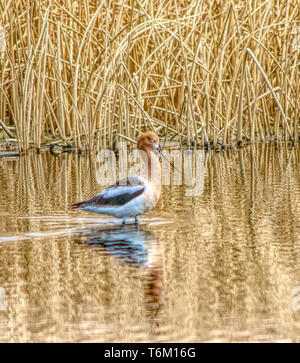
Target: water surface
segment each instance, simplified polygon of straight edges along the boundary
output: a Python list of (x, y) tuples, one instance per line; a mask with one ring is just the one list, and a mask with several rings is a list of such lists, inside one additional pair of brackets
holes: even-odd
[(300, 182), (299, 151), (282, 146), (277, 149), (273, 146), (258, 145), (238, 150), (217, 154), (211, 151), (206, 158), (198, 195), (190, 195), (191, 185), (164, 185), (158, 206), (142, 217), (139, 229), (132, 225), (121, 226), (116, 219), (69, 209), (72, 203), (89, 198), (104, 188), (97, 183), (98, 164), (95, 157), (64, 154), (55, 157), (47, 153), (29, 155), (16, 159), (1, 158), (0, 164), (0, 342), (79, 342), (132, 342), (271, 341), (299, 341), (300, 331)]

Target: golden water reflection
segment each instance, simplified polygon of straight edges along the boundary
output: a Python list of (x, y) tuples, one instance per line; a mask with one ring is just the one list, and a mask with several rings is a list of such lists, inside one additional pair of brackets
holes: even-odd
[(130, 342), (153, 341), (299, 341), (300, 331), (300, 183), (299, 150), (262, 145), (216, 154), (210, 151), (203, 165), (203, 184), (199, 184), (201, 193), (191, 196), (191, 185), (164, 185), (158, 206), (142, 217), (140, 230), (131, 224), (123, 228), (111, 218), (71, 210), (69, 205), (98, 193), (104, 187), (97, 184), (98, 166), (95, 155), (83, 156), (65, 154), (55, 157), (47, 153), (29, 154), (21, 159), (0, 159), (0, 341), (92, 341), (107, 342), (126, 341)]
[(92, 247), (96, 251), (100, 253), (104, 253), (115, 258), (123, 263), (134, 266), (143, 270), (143, 275), (145, 295), (145, 305), (150, 317), (156, 317), (161, 309), (163, 302), (163, 292), (165, 275), (164, 256), (163, 248), (153, 232), (147, 230), (143, 227), (133, 224), (128, 224), (111, 228), (91, 229), (83, 234), (83, 242)]

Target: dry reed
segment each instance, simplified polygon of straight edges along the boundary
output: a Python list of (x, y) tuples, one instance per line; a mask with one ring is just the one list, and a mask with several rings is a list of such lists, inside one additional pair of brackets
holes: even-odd
[(8, 138), (24, 151), (32, 147), (38, 150), (45, 145), (57, 141), (83, 149), (114, 148), (120, 140), (119, 135), (135, 140), (140, 132), (147, 129), (154, 130), (166, 141), (176, 140), (181, 144), (201, 146), (205, 144), (240, 145), (247, 141), (291, 140), (298, 141), (300, 115), (299, 110), (299, 92), (300, 12), (297, 0), (282, 2), (276, 1), (186, 1), (162, 0), (78, 1), (46, 0), (42, 2), (34, 0), (2, 0), (0, 7), (0, 128), (3, 138)]

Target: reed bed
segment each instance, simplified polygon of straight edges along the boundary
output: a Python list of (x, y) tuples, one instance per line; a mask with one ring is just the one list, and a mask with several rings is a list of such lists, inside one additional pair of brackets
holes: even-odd
[(133, 141), (143, 130), (155, 130), (166, 142), (175, 141), (181, 145), (240, 145), (262, 141), (279, 140), (299, 142), (299, 96), (300, 8), (297, 0), (248, 1), (148, 0), (137, 1), (133, 0), (106, 1), (84, 0), (2, 0), (0, 6), (0, 125), (2, 138), (23, 151), (33, 148), (37, 150), (56, 141), (80, 149), (117, 148), (120, 136)]

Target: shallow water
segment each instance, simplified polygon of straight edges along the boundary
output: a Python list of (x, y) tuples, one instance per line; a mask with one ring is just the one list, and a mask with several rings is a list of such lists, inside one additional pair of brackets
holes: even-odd
[(258, 145), (238, 150), (217, 154), (210, 151), (197, 178), (199, 182), (197, 193), (191, 193), (192, 185), (164, 185), (159, 203), (152, 211), (142, 216), (139, 229), (130, 223), (123, 228), (118, 221), (109, 217), (71, 210), (71, 203), (89, 198), (104, 187), (97, 184), (99, 164), (95, 157), (65, 154), (55, 157), (47, 153), (35, 154), (13, 159), (0, 158), (0, 342), (82, 341), (123, 342), (280, 341), (300, 341), (300, 184), (299, 151), (281, 147)]

